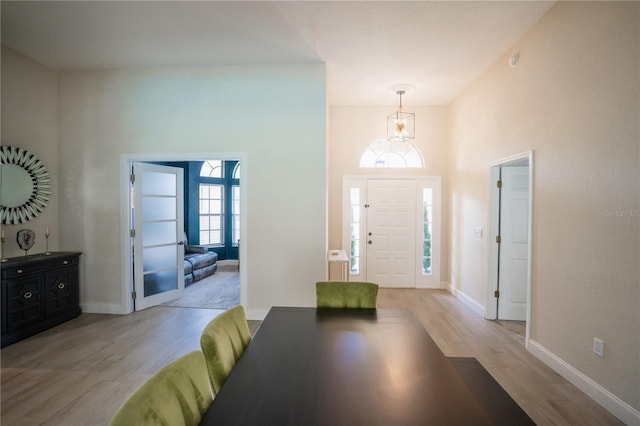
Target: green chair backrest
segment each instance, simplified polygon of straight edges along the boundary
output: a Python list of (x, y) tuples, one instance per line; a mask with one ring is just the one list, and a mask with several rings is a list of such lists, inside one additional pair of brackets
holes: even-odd
[(204, 414), (212, 403), (212, 394), (209, 382), (206, 375), (206, 367), (203, 353), (198, 350), (186, 354), (161, 368), (137, 389), (120, 407), (111, 420), (110, 426), (128, 426), (132, 425), (141, 426), (194, 426), (199, 424)]
[(316, 293), (317, 307), (322, 308), (376, 308), (378, 289), (378, 285), (373, 283), (363, 282), (348, 282), (326, 281), (326, 282), (316, 282)]
[(213, 391), (217, 395), (232, 369), (243, 353), (250, 341), (251, 337), (243, 307), (238, 305), (219, 315), (209, 322), (202, 333), (200, 343), (205, 357), (209, 378)]

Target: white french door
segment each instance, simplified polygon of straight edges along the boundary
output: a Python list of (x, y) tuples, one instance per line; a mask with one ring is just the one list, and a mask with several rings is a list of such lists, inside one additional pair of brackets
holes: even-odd
[(133, 165), (133, 189), (134, 269), (134, 290), (135, 294), (134, 305), (136, 311), (167, 302), (182, 296), (184, 288), (183, 210), (183, 169), (146, 163), (136, 162)]
[(384, 287), (407, 288), (440, 288), (440, 225), (441, 177), (390, 178), (346, 176), (343, 180), (343, 248), (349, 255), (350, 280), (356, 280), (374, 282)]

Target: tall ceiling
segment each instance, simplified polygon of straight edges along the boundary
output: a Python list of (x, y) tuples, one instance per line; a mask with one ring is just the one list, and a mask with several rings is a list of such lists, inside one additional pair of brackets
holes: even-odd
[(397, 96), (388, 88), (400, 84), (409, 84), (415, 88), (403, 98), (404, 105), (441, 105), (449, 103), (523, 36), (555, 2), (543, 1), (291, 1), (1, 1), (1, 42), (55, 71), (167, 66), (326, 63), (329, 104), (334, 105), (388, 105), (397, 103)]

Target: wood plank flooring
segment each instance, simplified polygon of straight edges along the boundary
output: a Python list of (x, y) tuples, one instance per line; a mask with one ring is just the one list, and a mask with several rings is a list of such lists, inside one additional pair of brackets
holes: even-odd
[[(206, 323), (222, 311), (217, 310), (170, 307), (155, 307), (126, 316), (87, 314), (26, 340), (1, 349), (1, 396), (0, 425), (107, 425), (112, 415), (125, 398), (161, 366), (181, 355), (199, 347), (200, 334)], [(527, 352), (520, 337), (497, 323), (484, 320), (445, 291), (380, 289), (378, 301), (379, 308), (406, 308), (412, 310), (446, 356), (476, 357), (492, 375), (538, 425), (610, 425), (621, 424), (610, 414)], [(251, 321), (250, 328), (254, 333), (259, 322)]]
[(497, 322), (484, 319), (446, 291), (442, 290), (402, 290), (380, 289), (378, 297), (378, 308), (400, 307), (410, 309), (423, 325), (446, 356), (467, 357), (475, 357), (538, 425), (622, 425), (620, 421), (528, 352), (524, 346), (523, 338)]

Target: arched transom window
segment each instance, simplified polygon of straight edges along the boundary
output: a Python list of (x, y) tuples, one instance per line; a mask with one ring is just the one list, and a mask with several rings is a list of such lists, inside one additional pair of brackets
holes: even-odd
[(360, 158), (360, 168), (372, 168), (376, 167), (383, 168), (424, 168), (424, 163), (422, 155), (416, 146), (410, 141), (402, 141), (382, 139), (370, 144)]

